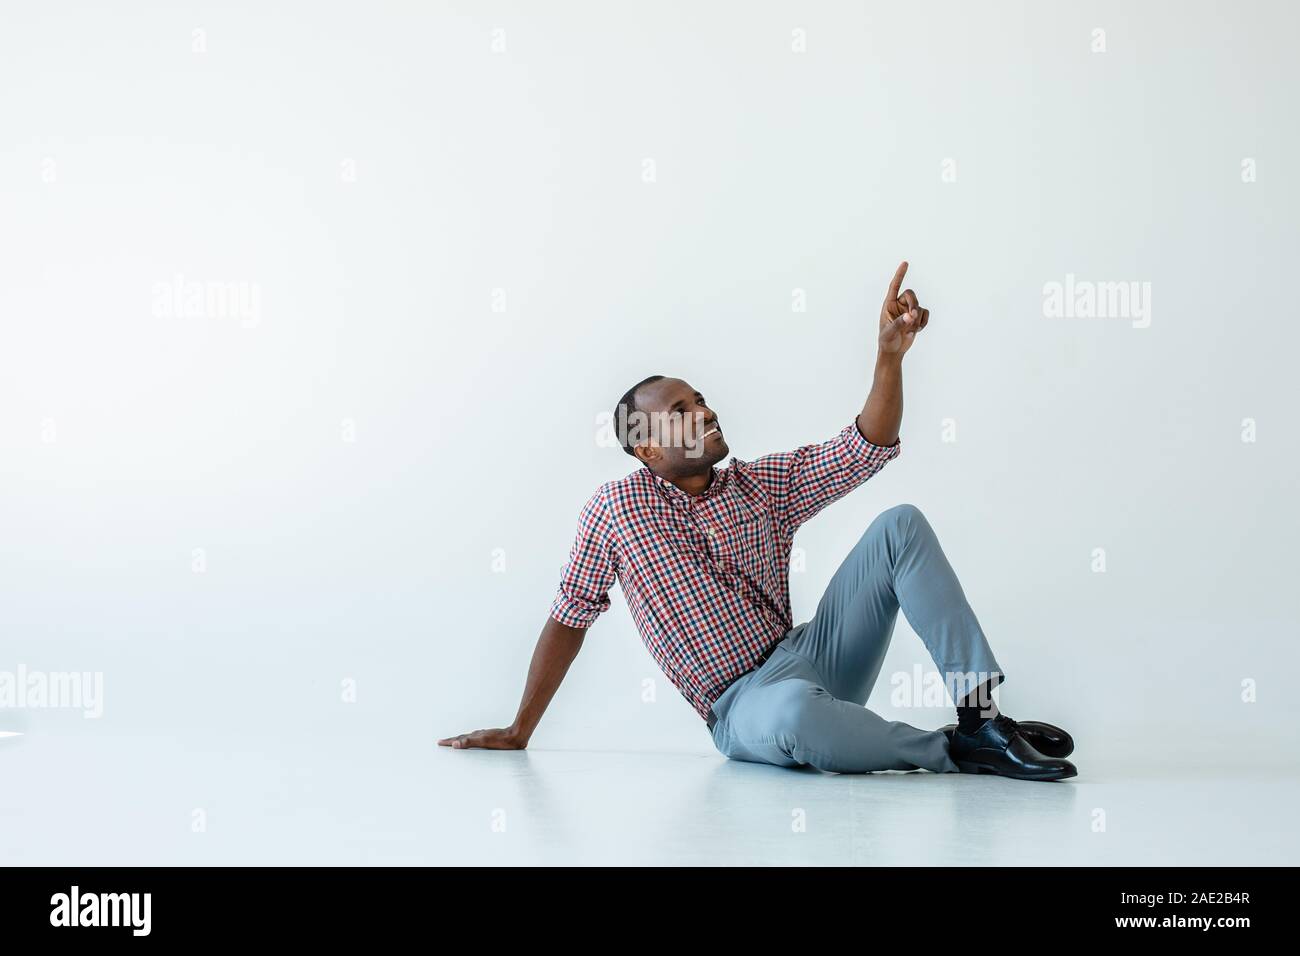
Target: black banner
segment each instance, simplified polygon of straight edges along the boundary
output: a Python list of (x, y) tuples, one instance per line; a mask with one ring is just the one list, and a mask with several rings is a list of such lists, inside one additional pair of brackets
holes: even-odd
[(460, 932), (457, 923), (478, 923), (487, 943), (517, 933), (574, 929), (575, 918), (605, 927), (611, 914), (628, 921), (628, 932), (680, 932), (683, 926), (745, 938), (807, 928), (832, 938), (866, 932), (874, 939), (1004, 939), (1070, 942), (1102, 936), (1153, 942), (1203, 938), (1222, 945), (1259, 930), (1286, 931), (1291, 921), (1282, 912), (1291, 870), (1213, 868), (1068, 869), (966, 868), (653, 869), (353, 868), (12, 868), (0, 871), (0, 912), (6, 941), (58, 944), (63, 936), (79, 944), (211, 943), (280, 940), (336, 945)]

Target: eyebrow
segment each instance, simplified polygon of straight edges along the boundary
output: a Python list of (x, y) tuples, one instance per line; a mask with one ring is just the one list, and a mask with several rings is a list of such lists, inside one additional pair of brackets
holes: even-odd
[[(686, 404), (686, 399), (680, 399), (672, 404), (669, 409), (669, 411), (674, 411), (679, 409)], [(693, 395), (694, 398), (699, 399), (704, 398), (700, 392), (696, 391)]]

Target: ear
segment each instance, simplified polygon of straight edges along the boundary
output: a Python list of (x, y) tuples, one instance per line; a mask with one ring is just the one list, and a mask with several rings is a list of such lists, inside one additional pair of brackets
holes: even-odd
[(660, 460), (663, 456), (662, 449), (650, 442), (647, 442), (634, 446), (633, 451), (636, 458), (644, 465), (652, 465)]

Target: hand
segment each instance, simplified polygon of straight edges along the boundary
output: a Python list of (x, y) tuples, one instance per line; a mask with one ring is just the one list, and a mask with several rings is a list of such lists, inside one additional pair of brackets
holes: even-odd
[(911, 288), (900, 293), (900, 288), (909, 264), (905, 261), (900, 264), (890, 284), (881, 312), (878, 346), (881, 354), (901, 358), (911, 346), (917, 333), (928, 325), (929, 310), (921, 308), (916, 295)]
[(473, 732), (439, 740), (437, 745), (451, 747), (455, 749), (469, 749), (473, 748), (511, 750), (519, 750), (526, 749), (527, 741), (511, 728), (481, 729)]

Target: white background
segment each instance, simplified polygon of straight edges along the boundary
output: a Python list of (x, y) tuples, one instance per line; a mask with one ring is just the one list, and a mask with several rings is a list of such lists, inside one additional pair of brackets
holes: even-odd
[[(707, 394), (741, 459), (830, 437), (857, 414), (870, 384), (876, 317), (888, 278), (901, 258), (932, 322), (907, 358), (902, 457), (799, 533), (807, 570), (791, 577), (796, 620), (806, 620), (837, 565), (877, 512), (906, 500), (929, 516), (1007, 672), (1003, 710), (1068, 726), (1080, 759), (1190, 767), (1296, 763), (1296, 389), (1297, 123), (1296, 9), (1285, 3), (712, 3), (5, 4), (0, 53), (0, 669), (103, 672), (103, 718), (54, 709), (0, 710), (1, 753), (39, 753), (59, 738), (231, 740), (262, 758), (347, 737), (393, 748), (408, 762), (463, 758), (434, 748), (437, 737), (510, 722), (584, 499), (634, 462), (595, 440), (597, 416), (645, 374), (680, 375)], [(655, 668), (616, 593), (533, 739), (534, 749), (711, 751), (702, 721)], [(1043, 285), (1066, 277), (1151, 283), (1151, 321), (1044, 317)], [(153, 289), (175, 279), (246, 283), (260, 293), (259, 318), (159, 316)], [(924, 728), (949, 721), (947, 709), (891, 707), (889, 677), (929, 658), (901, 620), (872, 707)]]

